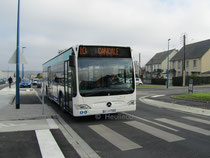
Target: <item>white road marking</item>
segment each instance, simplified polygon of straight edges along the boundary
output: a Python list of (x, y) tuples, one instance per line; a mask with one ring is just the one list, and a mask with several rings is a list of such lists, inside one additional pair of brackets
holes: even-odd
[(74, 148), (77, 152), (81, 158), (100, 158), (100, 157), (85, 141), (70, 127), (58, 114), (58, 119), (59, 123), (58, 121), (59, 128), (62, 132), (67, 140)]
[(124, 112), (123, 113), (123, 114), (128, 115), (134, 118), (145, 121), (146, 122), (148, 122), (159, 126), (162, 127), (166, 128), (173, 131), (178, 132), (178, 130), (170, 127), (168, 127), (164, 125), (151, 121), (137, 116)]
[(155, 98), (164, 96), (166, 95), (157, 95), (153, 96), (150, 97)]
[(186, 130), (192, 131), (198, 133), (208, 136), (210, 135), (210, 131), (197, 127), (186, 124), (171, 120), (164, 118), (158, 118), (160, 119), (155, 119), (161, 122), (163, 122), (177, 127), (182, 128)]
[(49, 130), (38, 130), (34, 131), (36, 132), (37, 139), (39, 144), (40, 150), (43, 158), (64, 158), (64, 156), (62, 152), (56, 142), (53, 136)]
[(201, 119), (200, 118), (188, 117), (183, 117), (181, 118), (187, 119), (192, 121), (196, 121), (197, 122), (206, 124), (210, 125), (210, 121)]
[(129, 121), (127, 122), (123, 122), (126, 123), (128, 125), (129, 125), (140, 130), (150, 134), (154, 136), (164, 140), (168, 142), (172, 142), (184, 140), (186, 138), (183, 138), (179, 136), (169, 133), (159, 129), (153, 127), (136, 121)]
[[(0, 132), (5, 132), (22, 131), (26, 131), (40, 129), (38, 130), (45, 129), (49, 129), (49, 125), (47, 123), (45, 119), (42, 119), (38, 120), (23, 120), (7, 121), (1, 121), (0, 126)], [(1, 128), (2, 127), (4, 128)]]
[(98, 134), (104, 138), (112, 144), (119, 148), (119, 149), (123, 151), (135, 149), (139, 148), (143, 148), (137, 144), (133, 142), (127, 138), (121, 135), (109, 128), (101, 124), (99, 125), (94, 125), (88, 126)]
[[(32, 88), (32, 90), (38, 98), (42, 104), (42, 99), (40, 97), (38, 93), (35, 89)], [(42, 93), (41, 92), (41, 94), (42, 94)]]
[(46, 119), (47, 122), (51, 130), (52, 129), (58, 129), (58, 127), (54, 120), (52, 119)]
[(0, 128), (5, 127), (11, 127), (20, 126), (24, 126), (28, 124), (20, 124), (6, 123), (0, 123)]

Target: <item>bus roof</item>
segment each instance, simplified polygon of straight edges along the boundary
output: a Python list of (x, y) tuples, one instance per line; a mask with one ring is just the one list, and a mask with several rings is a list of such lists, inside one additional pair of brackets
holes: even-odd
[(41, 65), (43, 65), (43, 67), (47, 67), (51, 65), (55, 65), (53, 64), (63, 61), (68, 60), (69, 57), (72, 53), (71, 49), (72, 47), (68, 49), (57, 55)]

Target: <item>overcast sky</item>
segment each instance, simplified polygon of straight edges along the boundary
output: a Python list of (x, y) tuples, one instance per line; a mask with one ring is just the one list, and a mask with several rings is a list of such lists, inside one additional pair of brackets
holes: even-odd
[[(154, 54), (168, 49), (167, 42), (170, 37), (170, 48), (180, 49), (182, 46), (182, 36), (185, 32), (187, 36), (187, 44), (192, 43), (208, 39), (210, 39), (210, 8), (210, 0), (121, 0), (21, 0), (20, 43), (21, 47), (25, 46), (24, 55), (28, 62), (25, 66), (25, 70), (42, 70), (42, 64), (49, 59), (57, 55), (58, 50), (68, 48), (76, 44), (86, 44), (111, 45), (130, 46), (133, 50), (136, 59), (138, 59), (138, 54), (140, 51), (142, 59), (141, 62), (142, 67)], [(15, 70), (15, 66), (7, 63), (10, 57), (11, 57), (16, 48), (17, 0), (0, 0), (0, 70)]]

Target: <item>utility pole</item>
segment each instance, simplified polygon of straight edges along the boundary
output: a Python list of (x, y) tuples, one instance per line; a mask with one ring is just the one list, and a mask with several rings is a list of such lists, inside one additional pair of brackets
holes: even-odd
[(169, 51), (169, 41), (172, 39), (168, 39), (168, 55), (167, 68), (167, 89), (169, 86), (169, 54), (170, 56)]
[(140, 79), (141, 71), (141, 53), (139, 53), (139, 77)]
[(183, 66), (182, 70), (183, 82), (183, 88), (185, 85), (185, 46), (186, 42), (185, 44), (186, 39), (186, 35), (184, 35), (183, 38), (183, 46), (184, 44), (183, 49), (183, 62), (182, 66)]
[(16, 109), (20, 109), (20, 99), (19, 84), (19, 61), (20, 63), (19, 59), (20, 61), (19, 56), (19, 50), (20, 50), (19, 46), (20, 48), (19, 43), (19, 34), (20, 26), (19, 28), (20, 24), (19, 22), (20, 16), (20, 0), (18, 0), (18, 6), (17, 21), (17, 39), (16, 54), (17, 52), (16, 57)]
[(153, 56), (152, 58), (151, 71), (151, 82), (152, 84), (153, 72)]

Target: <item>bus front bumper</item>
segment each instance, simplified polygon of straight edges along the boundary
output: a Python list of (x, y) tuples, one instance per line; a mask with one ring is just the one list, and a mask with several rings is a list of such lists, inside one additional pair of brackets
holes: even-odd
[(136, 109), (136, 105), (128, 105), (130, 106), (126, 106), (115, 108), (113, 108), (109, 107), (111, 108), (101, 109), (86, 109), (78, 110), (74, 110), (73, 115), (74, 116), (82, 116), (97, 115), (102, 115), (111, 114), (130, 111), (135, 111)]

